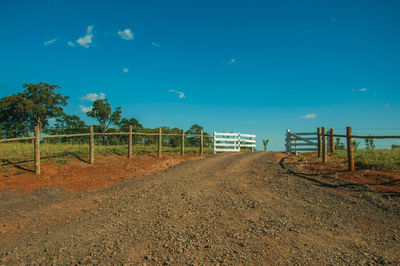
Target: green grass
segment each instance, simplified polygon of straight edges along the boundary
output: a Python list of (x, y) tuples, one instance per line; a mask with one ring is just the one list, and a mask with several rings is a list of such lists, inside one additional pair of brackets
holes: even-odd
[[(400, 171), (400, 150), (378, 149), (380, 150), (354, 150), (354, 156), (356, 167), (364, 169), (385, 170), (391, 170)], [(338, 150), (335, 152), (335, 156), (342, 158), (347, 158), (347, 150)]]
[[(63, 164), (70, 159), (79, 158), (85, 160), (89, 157), (89, 144), (77, 144), (57, 143), (53, 144), (47, 143), (41, 143), (40, 147), (41, 159), (49, 159), (61, 164)], [(34, 152), (32, 143), (14, 142), (9, 143), (0, 143), (0, 162), (4, 165), (11, 162), (26, 161), (32, 161), (33, 159)], [(113, 154), (118, 155), (127, 155), (128, 149), (128, 145), (95, 145), (95, 155), (109, 155)], [(158, 149), (157, 145), (141, 145), (133, 145), (133, 154), (157, 153)], [(161, 152), (171, 152), (180, 153), (180, 147), (172, 147), (164, 146)], [(186, 146), (185, 149), (185, 153), (190, 154), (199, 153), (199, 147)], [(204, 153), (211, 153), (213, 149), (204, 147)]]

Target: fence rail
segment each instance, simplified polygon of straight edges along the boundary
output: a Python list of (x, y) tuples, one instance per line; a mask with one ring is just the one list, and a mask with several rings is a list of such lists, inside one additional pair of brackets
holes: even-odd
[(128, 158), (132, 158), (133, 144), (132, 139), (133, 135), (146, 136), (158, 136), (158, 156), (161, 157), (162, 155), (162, 136), (181, 136), (181, 153), (183, 156), (185, 152), (184, 137), (200, 137), (200, 142), (199, 153), (202, 155), (204, 151), (204, 138), (214, 138), (213, 136), (205, 135), (202, 130), (200, 134), (185, 134), (183, 129), (181, 134), (163, 134), (160, 127), (157, 133), (133, 132), (131, 125), (128, 129), (128, 132), (109, 132), (105, 133), (97, 132), (95, 134), (93, 126), (89, 126), (89, 133), (72, 134), (50, 135), (41, 135), (39, 127), (35, 125), (34, 130), (34, 136), (28, 137), (18, 138), (0, 139), (0, 143), (13, 142), (20, 141), (33, 140), (34, 150), (34, 168), (35, 174), (40, 174), (40, 140), (43, 139), (61, 138), (82, 137), (89, 137), (89, 163), (94, 164), (95, 155), (94, 150), (95, 145), (94, 138), (96, 136), (128, 136)]
[[(353, 140), (354, 138), (361, 139), (400, 139), (400, 136), (396, 136), (392, 135), (388, 136), (374, 136), (352, 135), (352, 127), (350, 126), (346, 128), (346, 135), (339, 134), (335, 134), (332, 127), (329, 132), (326, 131), (326, 127), (318, 127), (316, 132), (291, 133), (289, 129), (287, 130), (286, 135), (286, 153), (288, 154), (294, 151), (297, 155), (297, 152), (312, 151), (318, 151), (318, 157), (322, 159), (322, 162), (326, 162), (328, 157), (327, 154), (329, 152), (335, 152), (334, 138), (337, 137), (342, 138), (340, 137), (346, 138), (347, 147), (347, 151), (348, 171), (355, 171), (354, 153)], [(299, 136), (318, 136), (315, 138), (305, 138)], [(310, 148), (298, 148), (301, 146), (313, 146)], [(311, 140), (317, 140), (317, 143), (311, 142)], [(298, 143), (299, 141), (303, 141), (303, 143)]]
[(256, 139), (255, 141), (256, 135), (236, 133), (224, 133), (214, 132), (214, 144), (213, 146), (214, 154), (218, 152), (240, 152), (241, 147), (251, 148), (252, 152), (256, 145)]

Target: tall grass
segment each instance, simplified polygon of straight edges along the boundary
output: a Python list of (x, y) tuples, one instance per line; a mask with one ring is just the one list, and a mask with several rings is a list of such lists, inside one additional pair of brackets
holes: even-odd
[[(361, 149), (363, 150), (354, 150), (354, 156), (356, 167), (365, 169), (386, 170), (391, 170), (400, 171), (400, 151), (398, 150), (381, 149), (375, 150), (367, 150)], [(347, 150), (338, 150), (335, 152), (335, 156), (342, 158), (347, 158)]]

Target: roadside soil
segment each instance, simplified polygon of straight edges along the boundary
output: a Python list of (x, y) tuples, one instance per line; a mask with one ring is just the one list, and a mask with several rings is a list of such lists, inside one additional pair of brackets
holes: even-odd
[(230, 153), (213, 155), (197, 160), (188, 161), (142, 178), (128, 178), (112, 185), (87, 191), (73, 192), (58, 188), (42, 188), (32, 193), (9, 190), (0, 191), (0, 264), (124, 264), (155, 265), (182, 264), (356, 264), (400, 264), (400, 196), (395, 193), (374, 192), (367, 185), (351, 183), (325, 174), (303, 173), (296, 162), (279, 153), (258, 152), (254, 153)]
[(45, 161), (41, 163), (41, 175), (35, 175), (26, 164), (17, 163), (13, 165), (8, 164), (7, 166), (0, 167), (0, 190), (15, 190), (19, 189), (25, 192), (32, 192), (40, 188), (61, 188), (66, 190), (75, 192), (94, 189), (116, 183), (128, 178), (140, 177), (164, 170), (174, 165), (190, 160), (201, 158), (205, 156), (192, 154), (181, 156), (175, 153), (164, 153), (160, 159), (155, 153), (141, 155), (133, 155), (130, 160), (127, 156), (107, 155), (98, 155), (95, 160), (95, 164), (91, 165), (84, 160), (69, 160), (66, 164), (61, 165), (51, 161)]
[(296, 156), (293, 155), (286, 158), (286, 162), (295, 163), (298, 172), (309, 174), (321, 175), (355, 184), (360, 184), (364, 185), (369, 189), (373, 191), (391, 194), (400, 194), (400, 172), (396, 171), (381, 171), (365, 169), (358, 169), (354, 172), (349, 172), (348, 169), (347, 160), (328, 155), (327, 162), (323, 163), (316, 153), (308, 153), (304, 154), (299, 154)]

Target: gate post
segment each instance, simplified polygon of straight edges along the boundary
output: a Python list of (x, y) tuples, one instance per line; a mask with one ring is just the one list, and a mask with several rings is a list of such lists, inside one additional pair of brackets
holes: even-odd
[(290, 135), (290, 131), (291, 130), (287, 129), (286, 134), (286, 154), (289, 154), (291, 151), (291, 144)]
[(213, 153), (216, 154), (216, 139), (215, 141), (216, 136), (216, 132), (214, 130), (213, 137)]
[(238, 150), (240, 153), (240, 143), (241, 145), (240, 140), (240, 131), (237, 136), (238, 136)]

